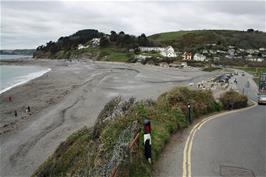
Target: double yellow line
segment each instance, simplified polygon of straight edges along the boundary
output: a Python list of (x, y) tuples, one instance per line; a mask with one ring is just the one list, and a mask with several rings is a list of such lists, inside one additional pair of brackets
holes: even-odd
[(217, 114), (218, 115), (211, 116), (202, 120), (195, 125), (190, 132), (187, 138), (183, 152), (183, 173), (182, 177), (191, 177), (191, 154), (193, 142), (194, 137), (197, 132), (203, 125), (209, 121), (220, 117), (223, 116), (237, 112), (239, 112), (247, 110), (252, 108), (258, 105), (257, 104), (257, 103), (252, 100), (251, 101), (255, 104), (249, 107), (237, 110), (235, 110), (223, 113)]

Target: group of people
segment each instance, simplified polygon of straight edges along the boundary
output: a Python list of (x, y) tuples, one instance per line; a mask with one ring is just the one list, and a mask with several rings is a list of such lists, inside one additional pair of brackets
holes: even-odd
[[(31, 109), (30, 106), (27, 106), (25, 112), (29, 115), (33, 114), (31, 113)], [(17, 110), (14, 111), (14, 116), (17, 117), (18, 115)]]
[[(31, 109), (30, 106), (27, 106), (25, 112), (29, 115), (33, 114), (31, 113)], [(13, 100), (11, 96), (8, 96), (7, 100), (10, 102), (13, 102)], [(17, 117), (18, 115), (18, 114), (17, 110), (14, 110), (14, 116)]]

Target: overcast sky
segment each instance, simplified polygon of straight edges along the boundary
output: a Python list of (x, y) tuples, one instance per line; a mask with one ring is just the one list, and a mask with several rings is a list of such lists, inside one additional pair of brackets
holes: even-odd
[(222, 1), (172, 1), (127, 1), (80, 1), (78, 2), (72, 1), (12, 1), (14, 0), (5, 1), (1, 1), (1, 49), (30, 48), (34, 48), (51, 40), (55, 41), (61, 36), (69, 35), (81, 29), (97, 29), (100, 31), (108, 33), (112, 30), (124, 32), (136, 35), (143, 33), (147, 35), (162, 32), (183, 30), (206, 29), (227, 29), (244, 30), (251, 28), (266, 31), (265, 23), (266, 19), (265, 10), (265, 1), (230, 1), (226, 0)]

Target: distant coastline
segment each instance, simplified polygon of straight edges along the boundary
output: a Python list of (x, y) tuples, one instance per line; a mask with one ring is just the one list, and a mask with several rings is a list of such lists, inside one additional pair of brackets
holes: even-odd
[(24, 59), (28, 59), (32, 58), (32, 55), (23, 55), (15, 54), (17, 55), (9, 54), (0, 54), (0, 61), (7, 61), (11, 60)]
[(0, 55), (25, 55), (29, 56), (30, 55), (32, 56), (35, 51), (35, 49), (15, 49), (13, 50), (0, 50)]

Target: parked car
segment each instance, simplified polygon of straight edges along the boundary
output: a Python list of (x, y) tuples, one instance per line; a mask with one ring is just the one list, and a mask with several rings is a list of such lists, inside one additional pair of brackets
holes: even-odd
[(259, 94), (258, 97), (258, 102), (259, 106), (261, 104), (266, 104), (266, 94)]

